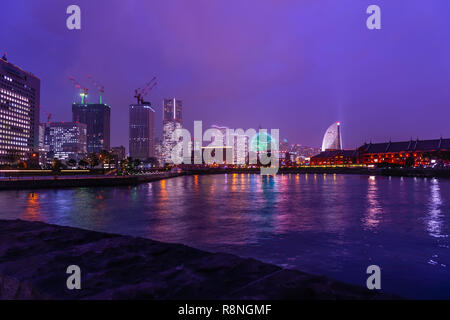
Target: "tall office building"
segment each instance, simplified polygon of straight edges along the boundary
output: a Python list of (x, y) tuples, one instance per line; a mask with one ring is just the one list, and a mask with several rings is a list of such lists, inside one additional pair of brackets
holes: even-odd
[(66, 122), (52, 122), (46, 129), (46, 134), (47, 136), (45, 140), (48, 145), (48, 149), (53, 158), (56, 158), (60, 160), (67, 160), (72, 159), (79, 160), (85, 157), (87, 152), (87, 125), (82, 123)]
[(154, 138), (155, 134), (154, 123), (154, 110), (148, 102), (144, 102), (143, 104), (134, 104), (130, 105), (129, 112), (129, 149), (130, 157), (135, 159), (146, 160), (151, 157), (154, 157), (155, 153), (155, 143)]
[(163, 130), (162, 153), (162, 159), (164, 163), (172, 163), (172, 151), (175, 146), (178, 142), (173, 139), (173, 134), (175, 130), (182, 128), (182, 101), (174, 98), (172, 99), (164, 99), (163, 104)]
[(72, 121), (87, 124), (87, 153), (99, 153), (103, 150), (110, 150), (110, 117), (111, 109), (109, 105), (103, 103), (93, 104), (72, 103)]
[(179, 123), (182, 124), (182, 101), (175, 98), (171, 99), (164, 99), (163, 117), (163, 121), (165, 122), (170, 121), (174, 121)]
[(5, 164), (13, 162), (17, 160), (27, 160), (29, 152), (37, 151), (39, 147), (40, 85), (40, 79), (34, 75), (7, 61), (4, 55), (0, 60), (0, 164)]
[(234, 164), (239, 165), (243, 165), (247, 163), (248, 162), (249, 144), (250, 137), (247, 135), (244, 134), (240, 135), (236, 135), (234, 138), (234, 153), (233, 151), (234, 157)]

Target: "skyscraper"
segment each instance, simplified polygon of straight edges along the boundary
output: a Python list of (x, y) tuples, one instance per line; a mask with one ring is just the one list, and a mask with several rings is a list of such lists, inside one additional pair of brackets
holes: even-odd
[(241, 135), (237, 135), (233, 138), (234, 142), (234, 152), (233, 150), (234, 158), (234, 164), (241, 165), (242, 165), (246, 164), (248, 160), (249, 146), (249, 141), (250, 137), (248, 135), (242, 134)]
[(17, 160), (26, 160), (30, 151), (37, 151), (39, 146), (40, 86), (40, 79), (34, 75), (7, 61), (4, 55), (0, 62), (0, 164), (4, 164), (13, 162)]
[(129, 112), (129, 147), (130, 157), (135, 159), (146, 160), (151, 157), (154, 157), (155, 153), (154, 128), (154, 110), (148, 102), (144, 102), (143, 104), (134, 104), (130, 105)]
[(87, 148), (87, 125), (82, 123), (64, 122), (53, 122), (47, 127), (46, 132), (47, 136), (45, 140), (48, 145), (49, 153), (55, 158), (62, 160), (66, 160), (73, 159), (78, 160), (86, 156)]
[(164, 111), (163, 118), (164, 122), (169, 121), (174, 121), (179, 123), (182, 124), (182, 101), (175, 98), (171, 99), (164, 99)]
[(165, 163), (172, 163), (172, 158), (171, 153), (173, 149), (177, 143), (177, 141), (173, 140), (173, 133), (178, 129), (182, 129), (182, 101), (174, 98), (172, 99), (164, 99), (163, 116), (163, 130), (162, 153), (162, 158)]
[(322, 151), (331, 150), (342, 150), (342, 145), (340, 127), (340, 122), (335, 122), (337, 123), (334, 123), (327, 129), (323, 139), (322, 147)]
[(111, 109), (109, 105), (103, 103), (93, 104), (72, 103), (72, 121), (87, 124), (87, 153), (99, 153), (103, 150), (110, 150), (110, 117)]

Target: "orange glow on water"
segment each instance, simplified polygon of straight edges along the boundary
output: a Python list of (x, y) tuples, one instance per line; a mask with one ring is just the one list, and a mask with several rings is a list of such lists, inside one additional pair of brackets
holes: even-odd
[(39, 194), (31, 192), (28, 196), (26, 209), (24, 214), (24, 218), (28, 220), (40, 220), (41, 213), (40, 210)]

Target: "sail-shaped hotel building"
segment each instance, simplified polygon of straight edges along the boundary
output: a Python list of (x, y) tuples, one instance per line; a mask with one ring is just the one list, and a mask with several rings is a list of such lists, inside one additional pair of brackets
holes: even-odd
[(342, 150), (342, 144), (340, 128), (340, 122), (336, 122), (329, 126), (325, 133), (323, 140), (322, 147), (322, 151), (331, 150)]

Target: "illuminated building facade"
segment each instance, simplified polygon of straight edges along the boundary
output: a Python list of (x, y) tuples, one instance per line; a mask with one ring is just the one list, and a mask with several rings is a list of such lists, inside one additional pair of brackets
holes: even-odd
[(109, 105), (105, 104), (90, 104), (72, 103), (72, 121), (87, 124), (87, 153), (100, 153), (104, 150), (110, 150), (110, 117), (111, 109)]
[(172, 158), (171, 152), (178, 142), (173, 139), (173, 134), (177, 129), (181, 129), (182, 127), (181, 123), (174, 121), (165, 121), (163, 124), (162, 150), (162, 155), (161, 153), (162, 160), (164, 164), (168, 164), (173, 163)]
[(7, 61), (5, 56), (0, 61), (0, 164), (7, 164), (19, 160), (27, 160), (29, 154), (34, 151), (38, 151), (39, 146), (40, 82), (39, 78), (30, 73)]
[(318, 155), (311, 157), (310, 165), (348, 165), (361, 164), (370, 166), (385, 167), (389, 166), (416, 167), (425, 166), (425, 167), (442, 165), (447, 167), (450, 163), (450, 139), (445, 139), (444, 138), (431, 140), (414, 140), (399, 142), (369, 143), (364, 144), (356, 150), (328, 150), (323, 152)]
[(310, 158), (310, 165), (315, 166), (334, 166), (336, 165), (343, 166), (359, 164), (360, 160), (359, 154), (357, 150), (328, 150), (320, 153)]
[(331, 150), (342, 150), (342, 142), (341, 137), (340, 122), (336, 122), (331, 125), (326, 131), (323, 140), (322, 147), (322, 151)]
[(144, 102), (144, 104), (134, 105), (130, 105), (129, 112), (129, 148), (130, 156), (134, 159), (147, 160), (147, 159), (155, 156), (155, 143), (154, 138), (155, 134), (154, 123), (154, 110), (149, 103)]
[(175, 130), (182, 128), (182, 101), (174, 98), (172, 99), (164, 99), (163, 104), (163, 133), (161, 149), (161, 154), (162, 162), (168, 164), (172, 163), (172, 159), (171, 152), (178, 142), (173, 139), (173, 134)]
[(48, 145), (48, 143), (46, 146), (46, 137), (47, 127), (46, 123), (41, 123), (39, 126), (39, 145), (38, 149), (39, 153), (39, 165), (44, 166), (47, 161), (47, 153), (49, 152)]
[(231, 165), (245, 165), (248, 161), (249, 144), (250, 138), (249, 136), (238, 132), (237, 130), (231, 130), (227, 127), (214, 125), (210, 128), (220, 131), (223, 137), (222, 146), (223, 144), (222, 152), (224, 152), (224, 164)]
[(48, 146), (50, 158), (56, 158), (60, 160), (67, 160), (72, 159), (79, 160), (85, 157), (87, 152), (87, 125), (81, 123), (53, 122), (48, 126), (46, 131), (48, 136), (45, 139)]
[(426, 140), (414, 140), (399, 142), (371, 143), (365, 144), (358, 149), (361, 155), (361, 162), (368, 165), (395, 164), (403, 166), (428, 166), (439, 163), (448, 164), (450, 160), (450, 139), (442, 139)]
[(234, 164), (239, 165), (244, 165), (248, 163), (249, 161), (248, 157), (249, 151), (249, 145), (250, 137), (246, 135), (239, 135), (239, 134), (234, 137), (234, 143), (233, 145), (234, 149), (233, 155), (234, 153)]
[(179, 123), (182, 124), (182, 100), (181, 100), (174, 98), (172, 99), (164, 99), (163, 104), (164, 104), (163, 109), (163, 121), (174, 121)]

